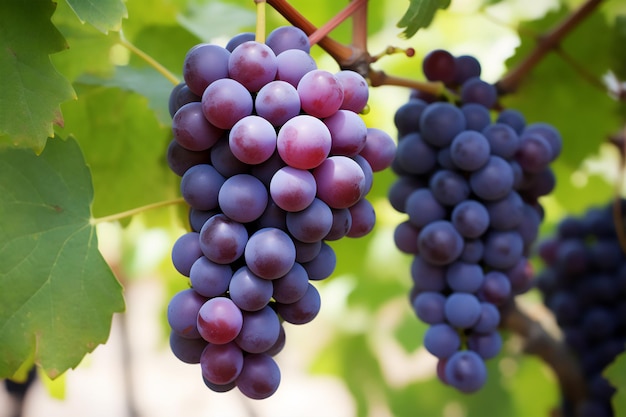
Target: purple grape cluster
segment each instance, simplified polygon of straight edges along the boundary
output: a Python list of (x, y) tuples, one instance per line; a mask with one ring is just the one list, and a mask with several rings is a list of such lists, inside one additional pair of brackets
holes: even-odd
[(413, 255), (411, 270), (413, 285), (410, 299), (417, 318), (430, 325), (424, 337), (424, 347), (439, 359), (438, 375), (441, 380), (463, 392), (474, 392), (484, 385), (487, 376), (484, 360), (497, 356), (503, 342), (498, 331), (502, 309), (516, 295), (526, 292), (531, 286), (532, 272), (527, 257), (531, 246), (536, 239), (543, 212), (537, 198), (551, 192), (556, 182), (549, 164), (561, 151), (561, 138), (557, 130), (545, 123), (528, 124), (520, 112), (510, 109), (496, 112), (497, 94), (495, 87), (480, 78), (481, 66), (472, 56), (455, 56), (441, 49), (427, 55), (423, 62), (424, 75), (431, 81), (441, 81), (461, 99), (459, 103), (444, 101), (415, 92), (396, 112), (394, 121), (398, 131), (398, 148), (392, 167), (398, 177), (389, 190), (388, 196), (391, 204), (397, 211), (408, 215), (408, 219), (397, 226), (394, 235), (396, 245), (401, 251)]
[(320, 295), (312, 282), (330, 277), (336, 265), (336, 256), (328, 242), (346, 237), (357, 238), (371, 232), (375, 222), (375, 210), (365, 197), (372, 186), (373, 173), (391, 166), (395, 153), (395, 141), (383, 131), (367, 127), (359, 114), (368, 102), (368, 84), (360, 74), (345, 69), (334, 74), (316, 67), (305, 32), (285, 25), (269, 33), (266, 43), (255, 42), (253, 33), (238, 34), (224, 47), (213, 44), (199, 44), (188, 51), (183, 66), (184, 82), (172, 90), (169, 103), (174, 137), (168, 149), (167, 160), (172, 171), (181, 176), (181, 194), (190, 207), (189, 220), (191, 230), (178, 239), (172, 249), (173, 266), (190, 281), (190, 287), (176, 294), (168, 305), (168, 320), (172, 330), (170, 344), (174, 354), (184, 362), (200, 364), (205, 384), (214, 391), (224, 392), (236, 387), (249, 398), (262, 399), (271, 396), (279, 386), (280, 370), (273, 357), (286, 342), (283, 323), (304, 324), (314, 319), (320, 310)]
[[(615, 415), (610, 402), (615, 390), (602, 375), (604, 368), (614, 360), (616, 356), (624, 351), (626, 344), (626, 257), (619, 242), (612, 203), (602, 207), (591, 208), (581, 216), (567, 216), (559, 224), (555, 235), (542, 241), (537, 248), (546, 267), (537, 275), (536, 284), (543, 296), (545, 305), (552, 311), (567, 343), (579, 359), (587, 386), (587, 396), (576, 411), (571, 404), (563, 403), (564, 416), (582, 416), (607, 417)], [(624, 213), (626, 202), (621, 201), (620, 213)]]

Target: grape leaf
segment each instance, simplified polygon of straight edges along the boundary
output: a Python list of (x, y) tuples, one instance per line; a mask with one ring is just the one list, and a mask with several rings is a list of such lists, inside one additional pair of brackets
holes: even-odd
[(617, 357), (616, 360), (605, 369), (604, 374), (612, 385), (617, 389), (617, 393), (612, 398), (613, 407), (615, 411), (615, 417), (626, 417), (626, 398), (623, 394), (626, 389), (626, 354), (623, 353)]
[(108, 339), (113, 312), (123, 312), (124, 306), (121, 287), (99, 252), (95, 228), (90, 222), (90, 206), (93, 196), (90, 173), (77, 143), (72, 139), (65, 141), (53, 137), (39, 157), (28, 149), (12, 148), (0, 151), (0, 178), (6, 179), (0, 185), (0, 289), (0, 378), (11, 377), (26, 361), (35, 361), (52, 379), (78, 365), (84, 355)]
[(68, 48), (66, 41), (49, 20), (56, 6), (48, 0), (34, 0), (29, 2), (11, 1), (0, 2), (0, 77), (3, 87), (0, 96), (0, 145), (10, 144), (33, 148), (38, 154), (42, 151), (46, 143), (47, 138), (53, 134), (52, 124), (62, 124), (63, 120), (59, 109), (59, 104), (75, 97), (73, 90), (69, 82), (55, 70), (50, 61), (49, 55)]
[(90, 85), (98, 85), (110, 87), (118, 87), (123, 90), (135, 92), (146, 98), (150, 107), (154, 112), (160, 123), (164, 125), (171, 125), (171, 118), (168, 108), (168, 99), (173, 87), (162, 75), (152, 68), (135, 68), (128, 66), (116, 67), (114, 75), (109, 78), (105, 78), (88, 75), (79, 78), (77, 82)]
[(438, 9), (446, 9), (450, 4), (451, 0), (410, 0), (410, 4), (408, 9), (397, 25), (400, 28), (405, 28), (402, 34), (405, 38), (411, 38), (419, 29), (428, 27), (432, 21)]
[[(253, 25), (256, 20), (254, 12), (238, 6), (221, 2), (205, 2), (193, 1), (189, 4), (187, 12), (178, 16), (178, 20), (181, 25), (199, 38), (207, 42), (215, 37), (224, 35), (226, 33), (232, 33), (234, 28)], [(223, 18), (228, 15), (228, 19)]]
[(82, 23), (86, 22), (92, 25), (102, 32), (106, 33), (110, 30), (117, 31), (121, 29), (122, 19), (127, 17), (127, 11), (123, 0), (67, 0), (68, 5), (72, 8)]

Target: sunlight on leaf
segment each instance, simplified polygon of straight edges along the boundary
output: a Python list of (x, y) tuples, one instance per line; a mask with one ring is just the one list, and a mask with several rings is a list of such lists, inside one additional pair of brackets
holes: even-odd
[(82, 22), (86, 22), (92, 25), (102, 32), (106, 33), (110, 30), (117, 31), (121, 29), (122, 19), (127, 17), (127, 11), (123, 0), (67, 0), (68, 5), (72, 8), (78, 17)]
[(438, 9), (446, 9), (450, 4), (451, 0), (410, 0), (409, 8), (398, 23), (397, 26), (405, 29), (402, 35), (406, 38), (412, 37), (419, 29), (428, 27), (432, 21)]

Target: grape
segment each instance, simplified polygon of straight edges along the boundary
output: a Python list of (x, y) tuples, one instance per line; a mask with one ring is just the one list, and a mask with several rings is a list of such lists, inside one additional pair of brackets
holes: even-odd
[(351, 226), (347, 236), (353, 238), (357, 238), (362, 237), (370, 233), (374, 228), (376, 220), (376, 215), (373, 205), (366, 199), (362, 199), (349, 208), (351, 219)]
[(311, 116), (322, 118), (329, 117), (339, 110), (343, 102), (344, 96), (343, 88), (341, 84), (333, 74), (327, 71), (318, 69), (308, 72), (302, 77), (297, 86), (297, 91), (300, 96), (302, 109)]
[(491, 84), (486, 82), (478, 77), (473, 77), (464, 82), (461, 87), (461, 101), (465, 103), (477, 103), (482, 105), (487, 108), (492, 108), (495, 104), (497, 100), (497, 89)]
[[(239, 333), (235, 340), (238, 346), (248, 353), (261, 353), (266, 351), (272, 347), (278, 339), (280, 331), (280, 324), (279, 319), (275, 311), (270, 306), (266, 306), (259, 310), (251, 312), (247, 311), (243, 311), (243, 324)], [(271, 287), (272, 282), (266, 281)]]
[(175, 331), (171, 331), (169, 339), (170, 348), (175, 356), (184, 363), (192, 364), (196, 364), (200, 363), (202, 353), (208, 343), (204, 339), (200, 338), (189, 339), (178, 335)]
[(218, 194), (220, 189), (226, 180), (212, 165), (206, 164), (198, 164), (188, 169), (183, 176), (180, 185), (182, 195), (186, 202), (193, 208), (200, 210), (212, 210), (218, 207)]
[(524, 136), (529, 135), (536, 135), (545, 139), (549, 144), (552, 152), (551, 155), (551, 161), (553, 160), (560, 154), (562, 146), (562, 139), (560, 134), (557, 129), (553, 126), (546, 123), (539, 122), (528, 125), (524, 130), (523, 133)]
[(330, 231), (328, 233), (324, 238), (324, 240), (329, 241), (338, 240), (347, 235), (351, 227), (352, 221), (351, 215), (349, 209), (345, 208), (341, 209), (334, 209), (330, 208), (333, 215), (333, 220)]
[(203, 163), (205, 163), (210, 160), (210, 150), (198, 151), (191, 151), (179, 145), (176, 140), (172, 140), (168, 146), (167, 155), (167, 159), (168, 167), (177, 175), (182, 177), (187, 170), (193, 166)]
[(344, 97), (340, 109), (345, 109), (356, 113), (360, 113), (366, 107), (369, 96), (369, 89), (367, 81), (362, 75), (354, 71), (348, 70), (343, 70), (336, 73), (335, 76), (341, 85), (344, 92)]
[(293, 267), (295, 260), (295, 247), (292, 240), (284, 231), (276, 228), (264, 228), (255, 232), (249, 239), (245, 249), (245, 257), (246, 263), (252, 272), (261, 277), (267, 279), (274, 279), (283, 276)]
[(229, 177), (238, 174), (248, 173), (250, 170), (250, 166), (240, 160), (233, 154), (229, 144), (228, 137), (222, 137), (211, 149), (210, 162), (213, 167), (222, 175), (225, 177)]
[(432, 354), (438, 358), (447, 358), (454, 354), (461, 346), (461, 340), (457, 331), (450, 325), (443, 323), (437, 323), (429, 327), (424, 336), (424, 347)]
[(441, 81), (448, 85), (455, 81), (456, 75), (455, 57), (449, 52), (445, 50), (438, 49), (430, 52), (425, 56), (422, 65), (423, 72), (426, 78), (431, 81)]
[(516, 154), (516, 161), (520, 164), (524, 171), (532, 173), (537, 173), (544, 170), (552, 159), (553, 155), (553, 150), (549, 142), (544, 137), (534, 134), (522, 133), (520, 146)]
[(334, 251), (331, 246), (322, 241), (318, 254), (311, 260), (302, 264), (308, 275), (310, 280), (318, 281), (329, 277), (332, 273), (336, 265), (336, 256)]
[(282, 26), (271, 31), (266, 38), (266, 43), (276, 55), (288, 50), (295, 49), (300, 50), (308, 54), (310, 51), (310, 45), (308, 37), (304, 31), (299, 28), (292, 26)]
[(195, 232), (188, 232), (177, 239), (172, 248), (172, 262), (177, 271), (183, 275), (188, 277), (192, 266), (195, 261), (202, 256), (202, 250), (199, 241), (199, 234)]
[(189, 277), (193, 288), (197, 293), (206, 297), (213, 297), (223, 295), (228, 289), (233, 273), (232, 268), (228, 265), (218, 264), (209, 260), (204, 255), (197, 260), (193, 264), (190, 271)]
[(199, 102), (201, 99), (201, 97), (193, 93), (186, 84), (183, 82), (176, 85), (172, 90), (169, 97), (168, 106), (169, 113), (172, 118), (178, 110), (184, 105), (191, 102)]
[(241, 311), (232, 300), (226, 297), (216, 297), (208, 300), (201, 306), (197, 314), (197, 329), (203, 339), (210, 343), (219, 344), (224, 344), (235, 340), (242, 328), (243, 322), (243, 316)]
[(419, 234), (420, 229), (416, 227), (409, 222), (406, 221), (397, 225), (394, 231), (394, 241), (398, 249), (403, 252), (410, 254), (418, 254), (417, 238)]
[(402, 176), (395, 181), (388, 190), (388, 198), (391, 205), (398, 212), (405, 213), (406, 201), (409, 195), (414, 191), (423, 186), (423, 182), (415, 178), (408, 176)]
[(423, 140), (422, 136), (418, 133), (409, 133), (401, 139), (398, 145), (396, 160), (405, 172), (413, 174), (424, 174), (431, 171), (437, 165), (437, 154), (435, 149)]
[(449, 266), (446, 272), (446, 283), (453, 291), (458, 292), (474, 293), (483, 286), (483, 282), (485, 277), (482, 267), (476, 263), (472, 263), (457, 261)]
[(289, 304), (295, 302), (302, 298), (308, 289), (308, 274), (302, 265), (298, 263), (294, 263), (294, 265), (288, 273), (277, 279), (270, 281), (273, 285), (273, 297), (278, 303)]
[(354, 155), (356, 156), (351, 157), (359, 166), (363, 172), (364, 176), (364, 184), (362, 196), (367, 195), (371, 190), (373, 186), (374, 177), (374, 173), (369, 163), (363, 156), (359, 155)]
[(460, 169), (466, 171), (475, 171), (484, 165), (487, 161), (491, 151), (489, 142), (485, 136), (478, 132), (467, 130), (460, 133), (455, 137), (450, 145), (450, 156), (453, 163)]
[[(264, 85), (259, 91), (255, 99), (255, 111), (261, 118), (265, 119), (274, 126), (280, 126), (300, 113), (300, 98), (297, 91), (294, 86), (285, 81), (277, 80)], [(276, 140), (275, 134), (273, 140)]]
[(246, 174), (238, 174), (227, 179), (223, 184), (219, 191), (218, 197), (219, 205), (223, 213), (232, 220), (242, 223), (246, 223), (251, 222), (259, 218), (265, 210), (268, 200), (268, 193), (263, 183), (252, 175)]
[(513, 109), (505, 109), (499, 114), (496, 120), (497, 123), (502, 123), (508, 125), (514, 129), (516, 133), (520, 134), (525, 129), (526, 121), (522, 113), (517, 110)]
[(244, 358), (242, 351), (234, 342), (223, 344), (217, 344), (209, 343), (202, 353), (200, 361), (202, 376), (208, 381), (217, 385), (225, 385), (234, 382), (240, 374), (243, 368)]
[(331, 148), (332, 141), (330, 132), (324, 123), (315, 117), (308, 115), (300, 115), (291, 119), (280, 128), (277, 138), (277, 146), (278, 152), (287, 165), (301, 169), (310, 169), (319, 166), (327, 157)]
[(485, 251), (483, 259), (486, 265), (500, 269), (507, 269), (512, 267), (521, 259), (523, 252), (523, 242), (519, 234), (513, 231), (491, 231), (486, 235), (485, 242)]
[(234, 49), (231, 54), (228, 61), (228, 74), (230, 78), (240, 83), (251, 92), (257, 92), (265, 85), (274, 80), (277, 70), (277, 64), (276, 55), (268, 45), (254, 41), (248, 41), (241, 44)]
[(521, 223), (525, 214), (525, 203), (517, 192), (513, 191), (506, 195), (503, 199), (488, 202), (485, 206), (489, 214), (490, 221), (490, 225), (493, 229), (500, 230), (508, 230), (513, 229)]
[(229, 136), (229, 146), (234, 156), (241, 161), (249, 165), (259, 164), (269, 159), (276, 149), (276, 140), (277, 136), (274, 128), (271, 123), (261, 116), (251, 115), (243, 118), (236, 122), (230, 131)]
[(398, 137), (402, 137), (410, 133), (419, 131), (420, 126), (419, 122), (422, 113), (427, 106), (425, 101), (418, 99), (411, 99), (396, 110), (394, 117), (394, 123), (398, 133)]
[(468, 55), (462, 55), (454, 58), (455, 76), (454, 80), (456, 84), (461, 85), (471, 78), (476, 77), (480, 77), (481, 73), (481, 66), (479, 61), (475, 57)]
[(483, 135), (488, 139), (492, 154), (499, 156), (505, 159), (508, 159), (513, 157), (519, 148), (520, 142), (519, 136), (515, 130), (507, 124), (499, 123), (495, 123), (485, 127), (482, 131)]
[(367, 134), (364, 147), (362, 149), (359, 154), (368, 162), (373, 172), (379, 172), (389, 167), (394, 159), (396, 150), (396, 145), (392, 138), (385, 132), (379, 129), (373, 128), (367, 128)]
[(258, 277), (245, 266), (243, 266), (236, 271), (232, 276), (228, 289), (230, 298), (242, 311), (257, 311), (265, 307), (269, 302), (272, 297), (273, 289), (271, 281)]
[(495, 331), (500, 322), (500, 313), (498, 309), (494, 304), (487, 302), (481, 302), (481, 312), (478, 321), (474, 325), (472, 329), (476, 332), (481, 333), (489, 333)]
[(317, 190), (317, 186), (314, 176), (309, 171), (286, 166), (276, 171), (270, 182), (270, 195), (277, 206), (286, 211), (291, 212), (295, 212), (303, 210), (313, 202)]
[(469, 181), (471, 189), (476, 195), (485, 200), (496, 200), (504, 197), (512, 190), (513, 184), (513, 172), (509, 163), (505, 160), (497, 156), (491, 155), (484, 166), (471, 174)]
[(204, 91), (202, 95), (202, 110), (205, 116), (210, 123), (222, 129), (231, 129), (237, 121), (246, 116), (252, 114), (253, 104), (252, 98), (246, 87), (235, 80), (228, 78), (221, 78), (211, 83)]
[(172, 121), (172, 129), (174, 138), (180, 146), (191, 151), (201, 151), (210, 149), (219, 139), (223, 133), (223, 130), (213, 125), (204, 117), (203, 110), (203, 105), (199, 102), (193, 102), (184, 105), (175, 114)]
[(447, 320), (452, 326), (463, 329), (470, 328), (476, 324), (481, 314), (481, 307), (480, 302), (476, 296), (469, 293), (455, 292), (448, 296), (444, 305), (444, 314)]
[(303, 76), (313, 70), (317, 69), (317, 66), (314, 60), (308, 53), (298, 49), (289, 49), (277, 55), (277, 80), (285, 81), (295, 87), (297, 87)]
[(431, 190), (426, 188), (422, 188), (414, 191), (407, 197), (404, 211), (409, 217), (409, 222), (417, 228), (421, 228), (436, 220), (443, 220), (446, 215), (446, 208), (436, 200)]
[(228, 264), (239, 258), (244, 252), (248, 238), (248, 234), (246, 229), (242, 224), (232, 220), (223, 214), (217, 214), (209, 219), (203, 226), (199, 234), (199, 244), (203, 254), (210, 260), (219, 264)]
[(189, 50), (184, 60), (183, 67), (183, 75), (185, 82), (190, 90), (198, 96), (202, 96), (207, 86), (216, 80), (224, 78), (228, 76), (228, 62), (230, 55), (229, 51), (219, 46), (210, 44), (200, 44)]
[(479, 104), (475, 103), (466, 103), (461, 106), (461, 110), (466, 120), (466, 129), (468, 130), (482, 132), (484, 134), (484, 129), (490, 125), (491, 121), (491, 116), (489, 110), (485, 107)]
[(198, 210), (190, 207), (189, 214), (189, 223), (191, 227), (192, 231), (199, 232), (206, 221), (215, 215), (219, 214), (219, 210), (215, 209), (216, 210)]
[(181, 337), (188, 339), (193, 339), (200, 338), (200, 334), (197, 327), (197, 318), (199, 311), (206, 301), (206, 298), (198, 294), (192, 289), (186, 289), (177, 293), (169, 302), (167, 312), (167, 319), (172, 331)]
[(336, 155), (355, 156), (365, 147), (368, 131), (365, 122), (354, 112), (340, 109), (334, 114), (328, 118), (324, 119), (324, 123), (327, 127), (332, 137), (332, 142), (330, 154)]
[(333, 217), (330, 207), (316, 197), (311, 204), (301, 211), (287, 213), (286, 218), (286, 224), (290, 235), (302, 242), (311, 243), (321, 240), (326, 236), (332, 227)]
[(482, 358), (476, 352), (465, 350), (459, 350), (449, 357), (445, 366), (445, 379), (447, 383), (453, 386), (463, 393), (471, 393), (480, 389), (486, 381), (487, 376), (487, 372), (485, 364)]
[(445, 206), (454, 206), (467, 199), (470, 194), (470, 188), (466, 180), (461, 174), (451, 170), (440, 170), (433, 174), (429, 183), (429, 187), (433, 194), (436, 200)]
[(286, 304), (280, 303), (276, 303), (275, 308), (277, 313), (286, 321), (292, 324), (304, 324), (313, 320), (317, 315), (321, 306), (321, 301), (319, 293), (313, 285), (308, 284), (308, 287), (303, 297), (293, 303)]
[(450, 217), (455, 228), (463, 237), (470, 238), (477, 238), (483, 235), (488, 228), (490, 223), (489, 213), (486, 207), (476, 200), (465, 200), (455, 206)]
[(429, 224), (422, 229), (418, 236), (418, 243), (419, 253), (423, 256), (426, 261), (435, 265), (446, 265), (451, 263), (459, 257), (463, 248), (463, 240), (452, 224), (448, 221), (444, 220), (438, 220)]
[(236, 381), (237, 386), (243, 394), (252, 399), (263, 399), (271, 396), (277, 389), (281, 380), (280, 370), (278, 366), (271, 356), (261, 353), (247, 355), (244, 359), (242, 371)]
[(486, 273), (481, 287), (478, 292), (478, 296), (482, 301), (486, 301), (497, 306), (502, 305), (508, 300), (511, 294), (511, 285), (507, 276), (503, 273), (497, 270), (493, 270)]
[(420, 130), (424, 140), (430, 144), (437, 147), (448, 146), (457, 134), (461, 133), (466, 128), (466, 122), (462, 111), (450, 103), (438, 102), (430, 105), (423, 111), (420, 117)]
[(255, 33), (251, 32), (245, 32), (237, 35), (230, 39), (228, 43), (226, 44), (225, 49), (226, 49), (230, 52), (232, 52), (236, 47), (245, 42), (250, 41), (254, 41), (255, 39)]
[(422, 256), (417, 256), (413, 258), (411, 266), (411, 274), (416, 290), (421, 291), (441, 291), (446, 288), (445, 275), (445, 269), (440, 266), (432, 264), (424, 260)]
[(412, 305), (417, 316), (425, 323), (432, 324), (443, 323), (445, 319), (444, 312), (445, 296), (438, 292), (430, 291), (425, 291), (418, 294), (413, 301)]
[[(322, 241), (317, 241), (309, 243), (301, 242), (296, 239), (292, 239), (296, 250), (296, 263), (304, 263), (309, 262), (315, 259), (319, 254), (321, 250), (322, 245)], [(334, 264), (332, 266), (334, 269)]]
[(363, 171), (358, 164), (354, 160), (344, 156), (331, 156), (326, 159), (317, 167), (313, 171), (313, 175), (316, 181), (317, 187), (317, 197), (333, 208), (338, 209), (343, 208), (347, 208), (353, 205), (363, 196), (365, 187), (365, 177)]

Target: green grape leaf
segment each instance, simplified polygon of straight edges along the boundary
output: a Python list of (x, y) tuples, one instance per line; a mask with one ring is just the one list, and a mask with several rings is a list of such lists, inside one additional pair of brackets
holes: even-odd
[(121, 29), (122, 19), (128, 16), (125, 4), (123, 0), (66, 0), (68, 4), (76, 14), (82, 23), (86, 22), (92, 25), (102, 32), (106, 33), (110, 30), (117, 31)]
[(49, 55), (67, 49), (68, 45), (63, 37), (50, 21), (56, 5), (48, 0), (34, 0), (29, 2), (13, 1), (0, 1), (0, 77), (3, 87), (0, 96), (0, 145), (14, 145), (33, 148), (38, 154), (42, 151), (46, 143), (47, 138), (53, 135), (53, 123), (61, 125), (63, 121), (59, 107), (60, 103), (76, 97), (71, 85), (51, 64)]
[(79, 143), (92, 172), (95, 195), (92, 211), (95, 218), (109, 215), (174, 197), (178, 193), (177, 176), (171, 173), (166, 161), (166, 152), (171, 136), (171, 127), (159, 123), (153, 111), (148, 106), (148, 99), (138, 94), (115, 88), (107, 88), (77, 84), (79, 100), (67, 103), (63, 107), (66, 120), (66, 128), (56, 130), (64, 136), (72, 135)]
[(171, 125), (171, 118), (168, 108), (168, 102), (170, 93), (173, 87), (171, 83), (155, 70), (152, 68), (136, 68), (128, 66), (116, 67), (114, 75), (109, 78), (105, 78), (88, 75), (79, 78), (76, 82), (89, 85), (97, 85), (109, 87), (117, 87), (123, 90), (128, 91), (135, 92), (147, 99), (149, 107), (153, 110), (160, 123), (164, 125)]
[[(221, 36), (226, 33), (232, 33), (234, 27), (252, 26), (256, 20), (254, 11), (235, 5), (222, 2), (204, 2), (195, 0), (190, 2), (187, 12), (178, 16), (178, 20), (181, 25), (199, 38), (208, 42), (214, 37)], [(223, 18), (228, 15), (228, 19)]]
[[(561, 42), (560, 48), (564, 53), (549, 52), (531, 71), (525, 78), (515, 93), (503, 97), (503, 105), (521, 110), (529, 122), (543, 121), (552, 124), (560, 131), (563, 138), (563, 149), (558, 160), (575, 168), (587, 157), (598, 151), (599, 145), (620, 127), (620, 116), (616, 106), (616, 101), (612, 99), (601, 84), (601, 80), (611, 66), (610, 54), (598, 54), (598, 51), (611, 50), (613, 31), (601, 14), (595, 14), (590, 16), (583, 22)], [(553, 13), (540, 20), (528, 23), (525, 27), (526, 32), (543, 33), (564, 17), (568, 10), (563, 10), (558, 13)], [(536, 45), (534, 38), (523, 37), (522, 42), (515, 54), (507, 63), (508, 67), (513, 67), (526, 57)], [(581, 103), (594, 103), (586, 107), (581, 112)]]
[(626, 354), (623, 353), (617, 357), (616, 360), (605, 369), (604, 375), (617, 390), (617, 394), (612, 397), (612, 402), (615, 413), (615, 417), (626, 417), (626, 398), (623, 394), (626, 390)]
[(408, 9), (397, 25), (400, 28), (405, 28), (402, 34), (405, 38), (411, 38), (419, 29), (428, 27), (431, 24), (438, 9), (447, 9), (451, 2), (450, 0), (410, 0), (410, 4)]
[(0, 284), (0, 378), (10, 377), (28, 361), (36, 363), (53, 379), (70, 368), (77, 366), (86, 353), (91, 352), (108, 338), (113, 313), (123, 311), (124, 305), (121, 286), (99, 252), (95, 227), (91, 223), (90, 206), (93, 196), (91, 177), (78, 144), (73, 139), (63, 140), (53, 137), (39, 157), (30, 150), (16, 148), (0, 150), (0, 178), (5, 179), (0, 186)]

